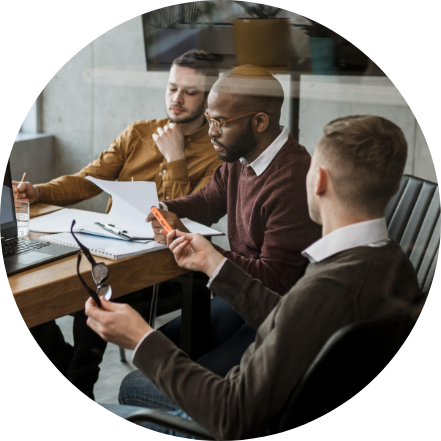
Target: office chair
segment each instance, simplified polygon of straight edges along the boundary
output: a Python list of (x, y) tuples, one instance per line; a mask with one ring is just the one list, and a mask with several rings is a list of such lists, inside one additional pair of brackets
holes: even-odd
[(421, 289), (424, 295), (428, 294), (433, 278), (439, 252), (440, 234), (440, 200), (438, 184), (407, 175), (403, 175), (400, 188), (396, 195), (392, 198), (386, 209), (385, 215), (388, 226), (389, 236), (401, 245), (415, 268)]

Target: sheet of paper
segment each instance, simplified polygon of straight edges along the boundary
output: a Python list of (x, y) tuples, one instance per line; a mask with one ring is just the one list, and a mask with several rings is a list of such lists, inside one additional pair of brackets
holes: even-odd
[(185, 227), (192, 233), (198, 233), (204, 236), (217, 236), (225, 234), (209, 227), (207, 227), (201, 224), (191, 220), (187, 218), (182, 218), (181, 220)]
[[(85, 246), (91, 250), (92, 254), (101, 253), (104, 258), (106, 254), (118, 258), (126, 257), (167, 248), (167, 246), (150, 240), (148, 243), (140, 243), (131, 241), (111, 240), (108, 238), (86, 234), (78, 233), (77, 237)], [(77, 244), (70, 233), (64, 233), (51, 236), (41, 236), (40, 239), (54, 242), (67, 244), (77, 247)]]
[(112, 206), (108, 216), (108, 222), (117, 225), (127, 231), (131, 237), (146, 238), (153, 237), (153, 231), (150, 223), (146, 223), (146, 219), (152, 206), (160, 207), (156, 191), (156, 185), (154, 182), (138, 181), (127, 181), (122, 182), (116, 181), (106, 181), (97, 179), (90, 176), (86, 178), (112, 196)]
[[(70, 209), (64, 209), (39, 217), (30, 220), (30, 230), (35, 232), (50, 233), (59, 233), (70, 232), (72, 220), (76, 220), (74, 231), (107, 237), (118, 240), (123, 240), (94, 224), (96, 222), (115, 225), (128, 232), (131, 237), (148, 240), (153, 239), (154, 235), (151, 223), (147, 223), (146, 219), (152, 206), (159, 206), (155, 183), (149, 182), (122, 182), (104, 181), (89, 177), (87, 178), (112, 196), (113, 201), (111, 211), (107, 214)], [(213, 236), (222, 235), (222, 233), (186, 218), (181, 220), (191, 233), (199, 233), (205, 236)]]
[(46, 233), (57, 233), (70, 232), (72, 221), (74, 218), (76, 222), (75, 228), (83, 224), (88, 224), (98, 222), (107, 223), (108, 221), (107, 215), (102, 213), (97, 213), (81, 210), (63, 209), (43, 216), (30, 219), (30, 223), (29, 225), (30, 231)]

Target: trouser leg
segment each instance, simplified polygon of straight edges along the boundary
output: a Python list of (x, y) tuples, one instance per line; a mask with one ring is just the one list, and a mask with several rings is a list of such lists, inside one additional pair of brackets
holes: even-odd
[[(68, 370), (68, 378), (75, 386), (87, 395), (93, 398), (93, 388), (98, 379), (100, 368), (99, 366), (103, 358), (107, 343), (87, 325), (87, 317), (84, 310), (74, 314), (74, 323), (73, 327), (74, 341), (74, 355)], [(121, 297), (115, 300), (115, 302), (124, 303), (128, 303), (146, 319), (148, 318), (149, 306), (149, 301), (152, 291), (152, 287), (150, 287)]]
[[(212, 323), (215, 327), (212, 331), (212, 350), (195, 362), (217, 374), (224, 377), (231, 368), (239, 364), (244, 352), (254, 342), (256, 333), (255, 329), (241, 318), (239, 322), (233, 315), (226, 314), (228, 310), (219, 297), (213, 300), (212, 317), (215, 310), (223, 313), (224, 323), (221, 317), (215, 315)], [(171, 400), (146, 377), (139, 371), (134, 371), (125, 377), (120, 387), (119, 396), (119, 404), (169, 410), (178, 408)], [(179, 334), (179, 321), (162, 326), (159, 331), (165, 330), (168, 337), (176, 338)]]
[(63, 375), (67, 377), (68, 375), (68, 367), (71, 362), (73, 356), (74, 350), (70, 344), (66, 343), (61, 330), (54, 320), (28, 329), (44, 353)]
[[(210, 340), (209, 351), (219, 346), (233, 336), (245, 323), (244, 319), (238, 314), (220, 297), (214, 297), (210, 303)], [(159, 329), (165, 336), (178, 346), (180, 346), (181, 326), (181, 317), (178, 317), (160, 328)]]
[(245, 323), (236, 333), (219, 346), (215, 348), (197, 360), (198, 364), (215, 373), (220, 376), (225, 377), (228, 372), (235, 366), (239, 365), (243, 355), (249, 346), (255, 341), (256, 331), (250, 324)]
[[(131, 414), (139, 410), (139, 407), (122, 405), (112, 404), (100, 404), (105, 408), (115, 414), (123, 418), (127, 418)], [(140, 423), (139, 425), (154, 431), (165, 434), (184, 438), (195, 439), (195, 438), (175, 431), (170, 429), (167, 429), (155, 424), (145, 422), (147, 423)], [(167, 411), (165, 412), (187, 419), (191, 418), (181, 410), (178, 409), (173, 411)]]
[(146, 377), (139, 371), (134, 371), (127, 375), (121, 383), (118, 399), (120, 404), (150, 408), (170, 411), (178, 408), (169, 398)]

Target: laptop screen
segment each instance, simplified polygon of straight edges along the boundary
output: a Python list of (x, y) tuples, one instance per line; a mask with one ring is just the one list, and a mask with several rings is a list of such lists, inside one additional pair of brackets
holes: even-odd
[(17, 236), (17, 226), (15, 216), (15, 210), (13, 194), (12, 187), (12, 182), (9, 161), (5, 173), (1, 197), (1, 207), (0, 212), (1, 230), (1, 234), (2, 238), (8, 238)]

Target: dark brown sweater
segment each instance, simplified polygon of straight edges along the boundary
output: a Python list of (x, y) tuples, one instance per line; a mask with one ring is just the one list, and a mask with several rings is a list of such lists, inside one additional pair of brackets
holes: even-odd
[[(228, 260), (212, 283), (210, 289), (230, 303), (232, 307), (252, 325), (258, 329), (255, 343), (248, 348), (241, 360), (240, 366), (234, 367), (225, 378), (219, 377), (192, 361), (160, 332), (155, 332), (146, 338), (135, 353), (134, 364), (186, 413), (218, 439), (243, 439), (264, 436), (264, 430), (274, 418), (278, 416), (293, 390), (312, 361), (330, 336), (343, 326), (406, 307), (418, 300), (421, 296), (415, 272), (407, 257), (397, 243), (391, 241), (383, 247), (360, 247), (337, 254), (319, 263), (310, 264), (303, 278), (283, 297), (269, 290)], [(260, 302), (250, 302), (250, 298), (259, 298)]]
[(285, 293), (297, 280), (305, 262), (300, 253), (319, 237), (320, 227), (311, 221), (308, 213), (306, 193), (306, 176), (310, 163), (310, 154), (290, 136), (285, 144), (262, 175), (257, 176), (251, 167), (242, 164), (238, 161), (224, 164), (216, 170), (211, 181), (205, 188), (194, 194), (171, 201), (166, 201), (167, 209), (181, 217), (186, 217), (206, 225), (211, 225), (228, 213), (228, 235), (232, 252), (216, 247), (219, 251), (249, 274), (262, 281), (265, 286), (281, 294)]

